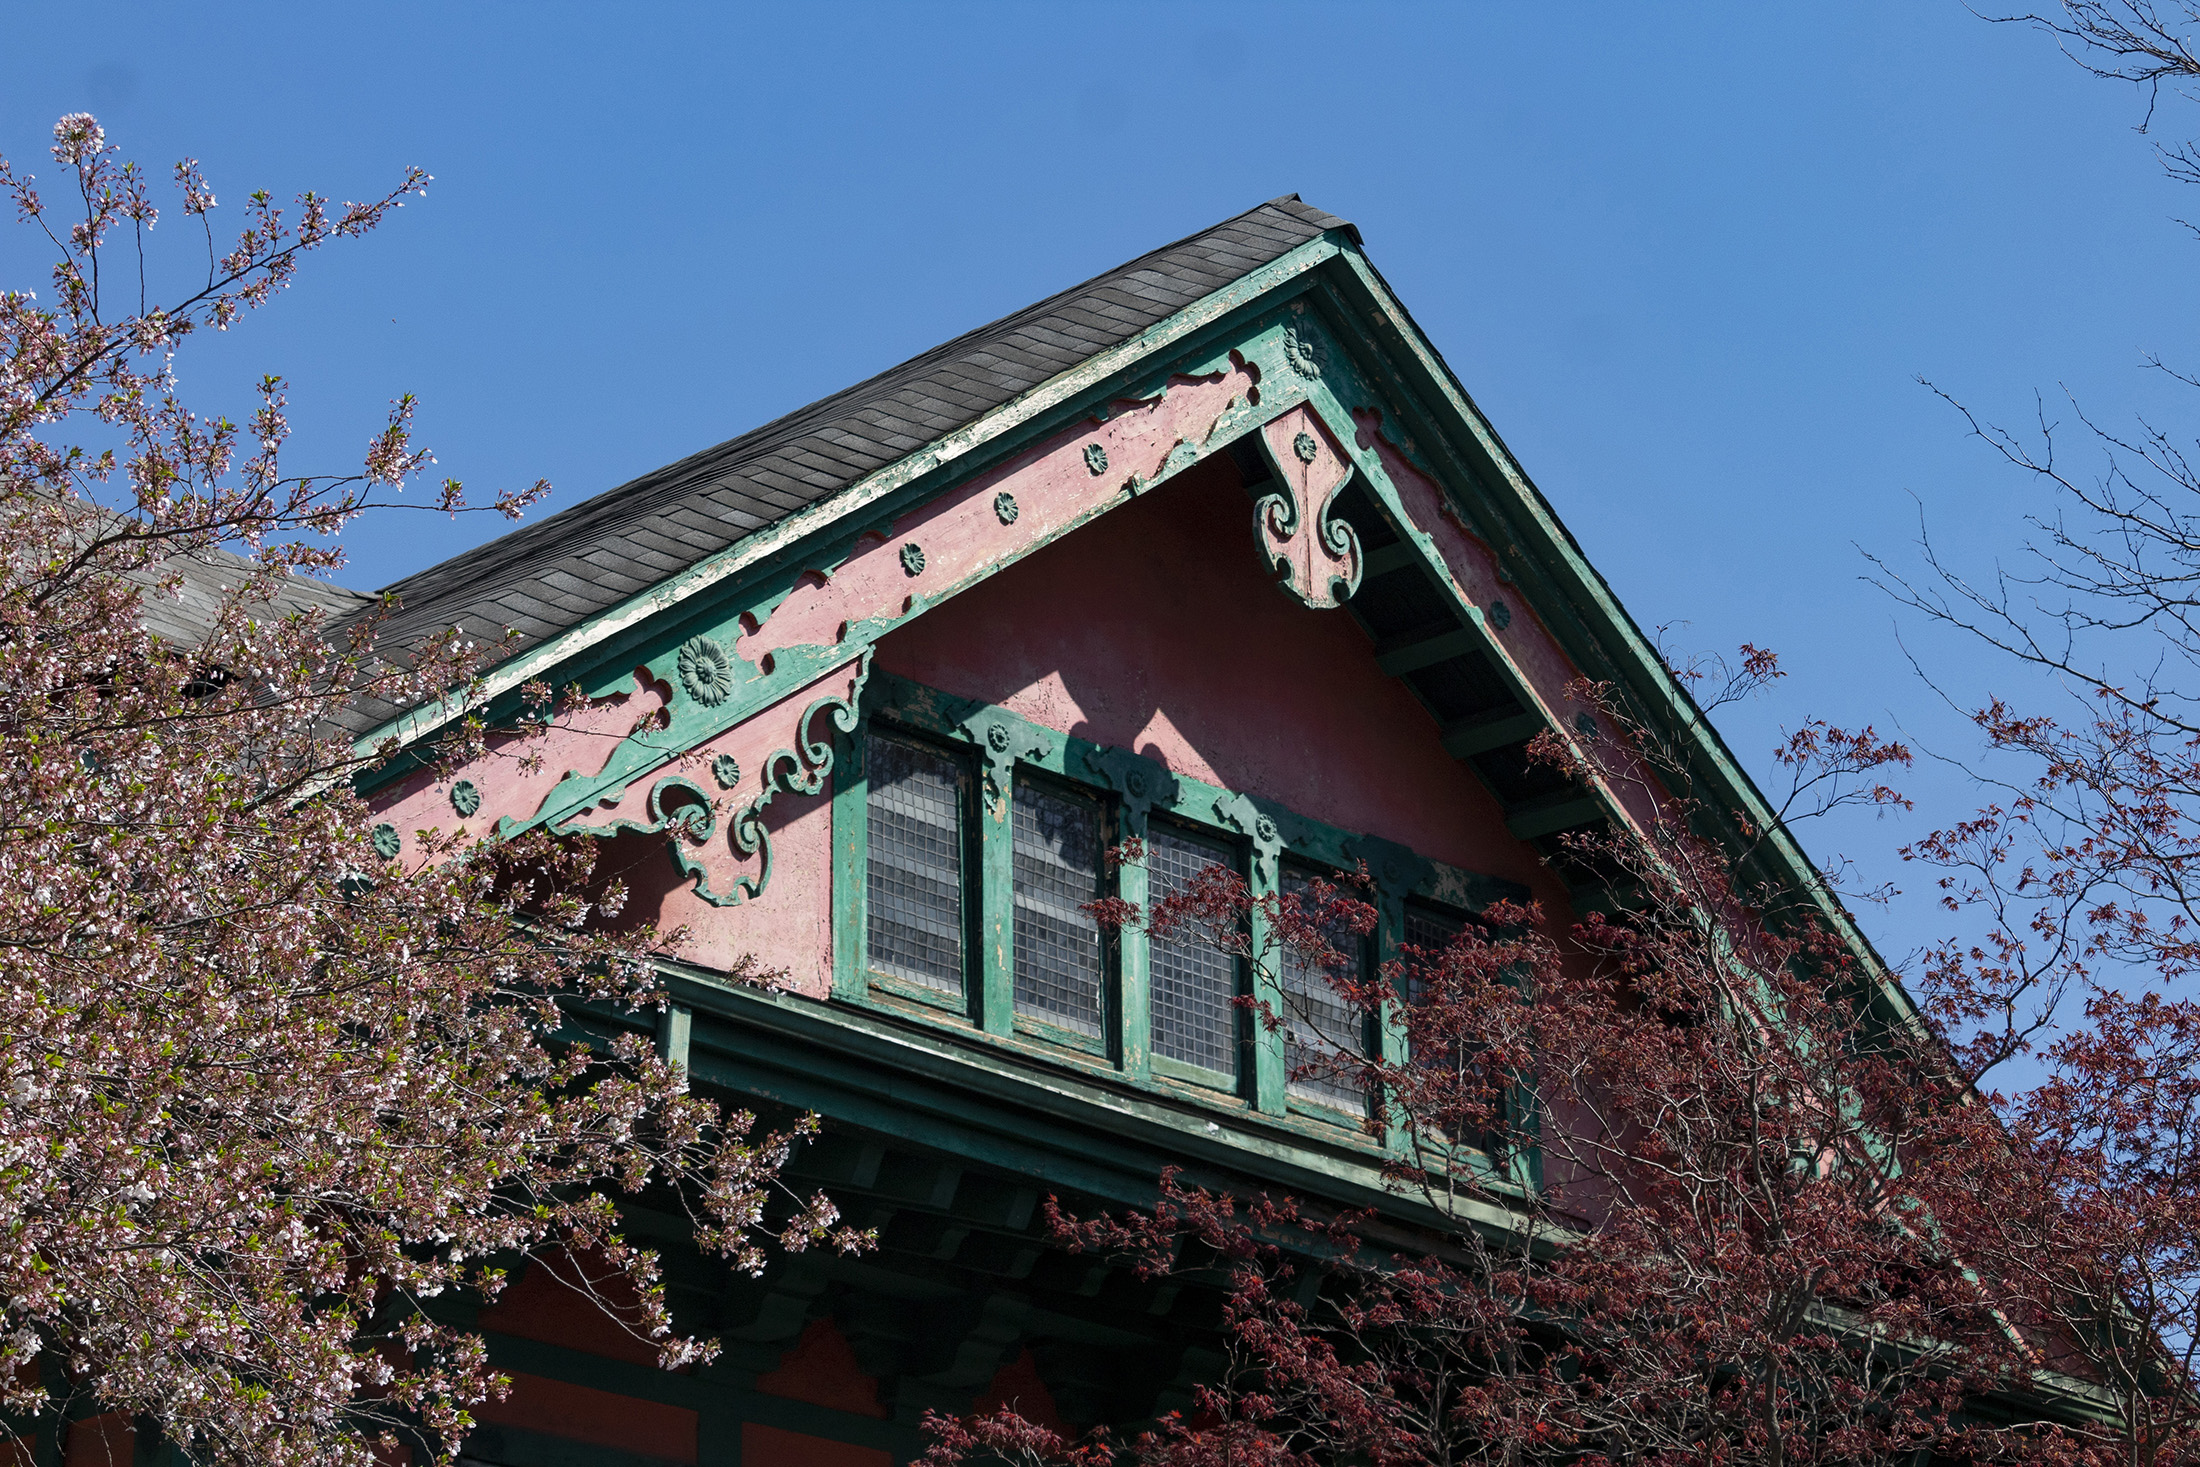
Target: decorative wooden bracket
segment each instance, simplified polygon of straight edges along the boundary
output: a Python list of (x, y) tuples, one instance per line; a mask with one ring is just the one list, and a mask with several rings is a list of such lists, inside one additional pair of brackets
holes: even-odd
[(1215, 817), (1246, 835), (1253, 846), (1256, 889), (1274, 890), (1280, 879), (1279, 856), (1284, 843), (1283, 833), (1275, 818), (1258, 808), (1250, 797), (1241, 792), (1215, 798), (1213, 806)]
[[(728, 890), (714, 889), (707, 865), (696, 855), (716, 834), (718, 813), (711, 797), (695, 780), (669, 774), (652, 784), (646, 799), (647, 820), (621, 818), (597, 827), (570, 821), (552, 827), (553, 834), (603, 836), (664, 833), (673, 864), (702, 900), (714, 906), (736, 906), (764, 895), (772, 870), (771, 840), (762, 815), (777, 794), (814, 795), (821, 791), (835, 764), (835, 732), (850, 733), (857, 728), (863, 691), (870, 673), (871, 653), (864, 650), (845, 694), (820, 696), (804, 706), (792, 726), (792, 746), (775, 749), (759, 763), (759, 792), (733, 810), (727, 823), (730, 848), (739, 857), (762, 857), (756, 874), (736, 876)], [(832, 730), (818, 738), (812, 727), (821, 714), (830, 718)]]
[(1434, 863), (1403, 845), (1373, 835), (1361, 835), (1346, 843), (1347, 853), (1364, 863), (1376, 889), (1377, 906), (1390, 932), (1403, 932), (1405, 899), (1434, 871)]
[(1022, 719), (999, 708), (989, 708), (961, 722), (958, 731), (978, 748), (983, 765), (983, 793), (988, 814), (997, 821), (1002, 818), (1012, 793), (1015, 760), (1045, 757), (1051, 746), (1045, 734)]
[(1284, 488), (1259, 499), (1254, 510), (1255, 545), (1280, 588), (1315, 610), (1339, 606), (1358, 590), (1365, 562), (1356, 532), (1349, 523), (1332, 515), (1333, 503), (1357, 471), (1352, 459), (1337, 446), (1333, 433), (1310, 406), (1301, 404), (1264, 424), (1253, 434), (1276, 482)]
[(1156, 804), (1166, 807), (1174, 804), (1179, 795), (1179, 785), (1174, 775), (1154, 761), (1126, 749), (1110, 747), (1087, 751), (1086, 764), (1119, 794), (1127, 834), (1143, 839), (1147, 835), (1150, 812)]

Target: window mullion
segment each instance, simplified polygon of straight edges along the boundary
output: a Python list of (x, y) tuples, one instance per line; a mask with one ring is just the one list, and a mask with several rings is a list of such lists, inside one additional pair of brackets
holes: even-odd
[[(1383, 887), (1377, 904), (1378, 920), (1374, 936), (1375, 973), (1380, 976), (1397, 957), (1397, 949), (1404, 940), (1404, 893), (1392, 887)], [(1393, 994), (1383, 1005), (1376, 1019), (1376, 1036), (1383, 1065), (1396, 1071), (1410, 1059), (1403, 1009), (1404, 995)], [(1384, 1144), (1393, 1155), (1405, 1155), (1410, 1149), (1409, 1132), (1389, 1093), (1379, 1093), (1374, 1099), (1385, 1117)]]
[(870, 722), (866, 718), (853, 732), (839, 735), (833, 774), (832, 819), (836, 860), (832, 876), (834, 927), (833, 994), (838, 999), (861, 999), (869, 988), (868, 931), (868, 787), (865, 770)]
[(1241, 1025), (1249, 1027), (1251, 1098), (1255, 1110), (1276, 1115), (1288, 1112), (1286, 1039), (1283, 1028), (1270, 1026), (1259, 1017), (1263, 1008), (1288, 1021), (1288, 1009), (1279, 981), (1285, 954), (1270, 949), (1275, 935), (1266, 910), (1280, 890), (1281, 861), (1256, 851), (1250, 865), (1251, 904), (1249, 917), (1248, 950), (1256, 959), (1250, 964), (1255, 1011), (1241, 1018)]
[(977, 888), (975, 915), (978, 985), (976, 1018), (985, 1033), (1008, 1037), (1014, 1029), (1014, 883), (1013, 760), (997, 779), (982, 777), (975, 828)]
[[(1120, 1067), (1128, 1076), (1142, 1081), (1150, 1077), (1152, 1020), (1151, 949), (1145, 918), (1150, 914), (1150, 886), (1147, 859), (1142, 853), (1139, 859), (1120, 861), (1115, 874), (1115, 896), (1141, 913), (1140, 921), (1119, 927), (1116, 942), (1118, 975)], [(1138, 841), (1142, 847), (1150, 835), (1146, 808), (1126, 802), (1120, 807), (1121, 839)]]

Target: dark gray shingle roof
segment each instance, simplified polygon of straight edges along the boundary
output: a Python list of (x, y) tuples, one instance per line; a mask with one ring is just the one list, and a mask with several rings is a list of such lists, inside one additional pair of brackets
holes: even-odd
[[(179, 647), (196, 647), (205, 640), (234, 593), (260, 572), (254, 561), (225, 549), (211, 548), (169, 557), (129, 574), (143, 590), (139, 620), (144, 629)], [(274, 585), (272, 600), (251, 613), (255, 620), (306, 612), (317, 613), (332, 623), (348, 620), (374, 607), (377, 598), (299, 573), (284, 574)]]
[(400, 645), (454, 625), (485, 641), (517, 633), (514, 656), (608, 609), (702, 559), (910, 454), (1322, 234), (1352, 226), (1289, 195), (1257, 207), (942, 345), (880, 375), (391, 585), (400, 607), (380, 628), (380, 640)]

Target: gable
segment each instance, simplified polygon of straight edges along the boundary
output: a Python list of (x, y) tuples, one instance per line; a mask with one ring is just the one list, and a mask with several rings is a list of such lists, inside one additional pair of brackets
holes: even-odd
[(1443, 748), (1435, 717), (1402, 681), (1380, 671), (1370, 639), (1351, 617), (1277, 592), (1248, 531), (1253, 503), (1237, 461), (1222, 454), (1047, 548), (878, 641), (873, 667), (1095, 744), (1135, 751), (1171, 772), (1257, 797), (1338, 827), (1374, 834), (1462, 868), (1504, 877), (1560, 902), (1564, 892), (1532, 851), (1506, 831), (1503, 810), (1486, 785)]
[[(1536, 896), (1556, 923), (1594, 891), (1594, 875), (1551, 861), (1563, 833), (1600, 820), (1644, 818), (1640, 773), (1576, 693), (1580, 678), (1599, 679), (1681, 748), (1701, 791), (1768, 827), (1765, 806), (1347, 236), (1329, 229), (1086, 358), (912, 452), (529, 644), (489, 680), (507, 713), (523, 678), (575, 683), (602, 702), (554, 728), (525, 762), (499, 746), (454, 771), (402, 768), (369, 792), (388, 853), (406, 853), (425, 828), (597, 834), (635, 893), (631, 915), (690, 930), (674, 970), (691, 1004), (761, 1014), (713, 977), (752, 957), (797, 993), (768, 1016), (942, 1075), (947, 1088), (997, 1085), (999, 1065), (1033, 1066), (1021, 1103), (1059, 1105), (1117, 1106), (1125, 1087), (1169, 1106), (1140, 1114), (1179, 1145), (1222, 1102), (1321, 1151), (1370, 1189), (1389, 1144), (1290, 1089), (1283, 1038), (1247, 1030), (1226, 1072), (1172, 1061), (1149, 1019), (1161, 996), (1148, 940), (1126, 933), (1082, 991), (1092, 1024), (1068, 1031), (1025, 1001), (1015, 800), (1027, 784), (1088, 813), (1095, 841), (1167, 829), (1275, 892), (1289, 869), (1371, 870), (1383, 913), (1370, 962), (1402, 939), (1415, 915), (1452, 921), (1501, 896)], [(916, 981), (878, 962), (870, 759), (903, 745), (930, 761), (934, 893), (941, 967)], [(1544, 729), (1600, 744), (1616, 783), (1578, 788), (1528, 764), (1524, 746)], [(1775, 826), (1768, 874), (1815, 893), (1806, 861)], [(1088, 851), (1086, 877), (1127, 900), (1146, 899), (1147, 869), (1102, 872)], [(384, 725), (403, 737), (431, 729), (452, 710), (423, 708)], [(541, 559), (490, 547), (487, 582)], [(797, 1105), (810, 1080), (790, 1070), (779, 1097)], [(1049, 920), (1076, 926), (1077, 902), (1063, 901)]]

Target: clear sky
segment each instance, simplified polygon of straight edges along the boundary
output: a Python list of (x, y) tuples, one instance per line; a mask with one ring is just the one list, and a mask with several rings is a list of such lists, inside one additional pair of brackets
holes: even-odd
[[(298, 463), (355, 461), (390, 397), (411, 390), (442, 470), (478, 487), (552, 479), (559, 508), (748, 428), (1171, 239), (1288, 191), (1360, 225), (1370, 253), (1637, 618), (1683, 649), (1771, 645), (1793, 674), (1775, 699), (1721, 722), (1754, 770), (1782, 725), (1806, 714), (1897, 728), (1950, 755), (1967, 751), (1963, 728), (1907, 665), (1905, 641), (1957, 692), (2026, 691), (2020, 680), (1915, 625), (1865, 582), (1859, 545), (1903, 560), (1923, 512), (1959, 560), (1989, 567), (2043, 502), (1913, 379), (1922, 374), (2010, 423), (2063, 383), (2109, 421), (2192, 410), (2138, 366), (2150, 350), (2193, 367), (2200, 245), (2172, 221), (2200, 204), (2159, 177), (2131, 92), (2081, 76), (2037, 33), (1984, 24), (1953, 0), (1713, 5), (1116, 4), (76, 6), (18, 12), (0, 57), (0, 153), (39, 169), (55, 115), (87, 109), (154, 171), (196, 155), (228, 206), (254, 187), (366, 197), (418, 162), (437, 182), (378, 236), (314, 257), (296, 290), (198, 358), (185, 385), (200, 405), (242, 413), (258, 372), (290, 376)], [(497, 532), (498, 523), (415, 516), (355, 532), (347, 581), (371, 589)], [(1916, 888), (1888, 852), (1924, 818), (1805, 836)], [(44, 289), (44, 252), (0, 230), (0, 283)], [(1915, 902), (1866, 920), (1895, 957), (1929, 927)], [(1968, 791), (1939, 769), (1914, 779), (1948, 817)]]

